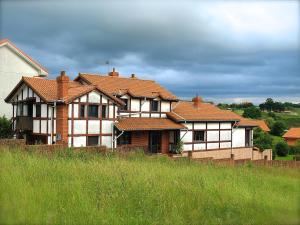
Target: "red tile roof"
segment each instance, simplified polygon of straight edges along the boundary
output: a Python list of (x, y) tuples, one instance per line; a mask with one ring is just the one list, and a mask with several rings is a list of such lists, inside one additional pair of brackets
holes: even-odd
[(154, 81), (150, 80), (145, 80), (134, 78), (128, 78), (116, 76), (89, 74), (82, 73), (74, 80), (78, 81), (82, 80), (90, 84), (94, 84), (100, 87), (104, 90), (113, 95), (117, 95), (117, 96), (121, 95), (128, 94), (134, 97), (139, 97), (154, 98), (159, 97), (166, 100), (173, 100), (177, 101), (178, 99), (177, 97), (167, 90)]
[(119, 120), (119, 122), (116, 122), (115, 125), (119, 130), (124, 131), (131, 131), (138, 130), (136, 131), (147, 130), (167, 130), (182, 129), (187, 128), (181, 124), (176, 123), (173, 121), (169, 119), (165, 118), (124, 118)]
[(236, 114), (231, 111), (227, 110), (222, 110), (212, 104), (208, 103), (204, 103), (202, 102), (198, 103), (199, 107), (194, 107), (194, 102), (184, 101), (180, 101), (180, 102), (172, 104), (173, 110), (172, 112), (167, 113), (168, 117), (169, 117), (177, 121), (239, 121), (240, 117)]
[(28, 55), (20, 49), (15, 45), (8, 39), (4, 39), (0, 40), (0, 45), (9, 44), (13, 49), (14, 47), (14, 50), (18, 52), (26, 58), (33, 64), (39, 68), (43, 70), (48, 74), (48, 70), (36, 61), (33, 59)]
[[(56, 80), (52, 80), (34, 77), (22, 77), (22, 79), (19, 83), (8, 96), (4, 101), (9, 102), (11, 98), (22, 84), (24, 83), (30, 87), (34, 92), (40, 96), (43, 101), (47, 102), (51, 102), (57, 100), (58, 100), (57, 93), (57, 84)], [(63, 99), (67, 103), (78, 97), (79, 97), (93, 90), (97, 90), (101, 92), (109, 97), (119, 104), (123, 105), (124, 103), (122, 101), (106, 92), (93, 85), (82, 85), (81, 83), (74, 81), (69, 81), (68, 94), (67, 98)]]
[(300, 140), (300, 127), (296, 127), (298, 128), (291, 128), (282, 136), (285, 138), (299, 138)]
[(239, 121), (238, 126), (251, 126), (260, 127), (263, 131), (267, 132), (271, 131), (270, 130), (268, 126), (264, 120), (257, 120), (253, 119), (245, 118), (241, 116), (240, 117), (240, 123)]

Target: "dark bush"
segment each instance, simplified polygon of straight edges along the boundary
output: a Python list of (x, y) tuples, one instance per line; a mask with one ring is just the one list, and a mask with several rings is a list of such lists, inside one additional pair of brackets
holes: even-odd
[(290, 145), (290, 149), (289, 154), (294, 155), (300, 155), (300, 141), (298, 141), (295, 145), (291, 146)]
[(284, 156), (288, 155), (289, 151), (289, 147), (286, 142), (282, 141), (278, 142), (275, 146), (276, 154), (279, 156)]
[(10, 122), (5, 116), (1, 117), (0, 118), (0, 138), (10, 138), (12, 136), (12, 132)]
[(287, 128), (286, 124), (282, 121), (276, 121), (273, 125), (271, 132), (274, 135), (278, 136), (282, 136), (284, 132)]
[(249, 118), (256, 119), (261, 117), (261, 110), (258, 108), (254, 106), (249, 107), (244, 109), (243, 117)]

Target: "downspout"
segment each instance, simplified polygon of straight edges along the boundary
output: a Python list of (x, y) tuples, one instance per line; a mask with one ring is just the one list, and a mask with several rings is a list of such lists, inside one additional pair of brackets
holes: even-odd
[(233, 125), (231, 131), (232, 129), (231, 134), (231, 156), (232, 158), (233, 144), (233, 136), (234, 130), (233, 130), (237, 125), (238, 121), (235, 121)]
[[(173, 111), (171, 112), (173, 113), (184, 120), (184, 124), (186, 125), (187, 123), (186, 119)], [(188, 132), (188, 128), (185, 126), (187, 128), (182, 130), (186, 130), (185, 131), (184, 135), (180, 138), (180, 142), (182, 140), (187, 133)]]
[(53, 145), (54, 140), (53, 142), (54, 125), (54, 111), (56, 107), (56, 101), (54, 101), (53, 104), (54, 105), (50, 107), (52, 107), (51, 116), (51, 135), (50, 133), (51, 139), (50, 137), (51, 142), (50, 145)]

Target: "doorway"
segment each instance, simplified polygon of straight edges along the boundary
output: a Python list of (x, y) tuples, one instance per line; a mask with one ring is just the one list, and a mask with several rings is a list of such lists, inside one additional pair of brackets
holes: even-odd
[(150, 131), (149, 134), (149, 151), (152, 153), (160, 153), (161, 151), (161, 143), (162, 135), (161, 131)]

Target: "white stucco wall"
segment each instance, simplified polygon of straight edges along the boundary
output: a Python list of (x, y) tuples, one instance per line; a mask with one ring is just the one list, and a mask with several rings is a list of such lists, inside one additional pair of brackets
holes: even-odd
[(0, 46), (0, 82), (1, 86), (0, 93), (0, 116), (4, 115), (9, 118), (13, 117), (12, 116), (12, 108), (11, 104), (4, 103), (4, 100), (17, 84), (21, 80), (22, 76), (30, 76), (30, 77), (39, 75), (39, 71), (14, 52), (11, 48), (6, 45), (2, 45), (4, 46)]
[(233, 131), (232, 141), (233, 143), (232, 142), (233, 147), (244, 147), (245, 145), (245, 128), (234, 128)]

